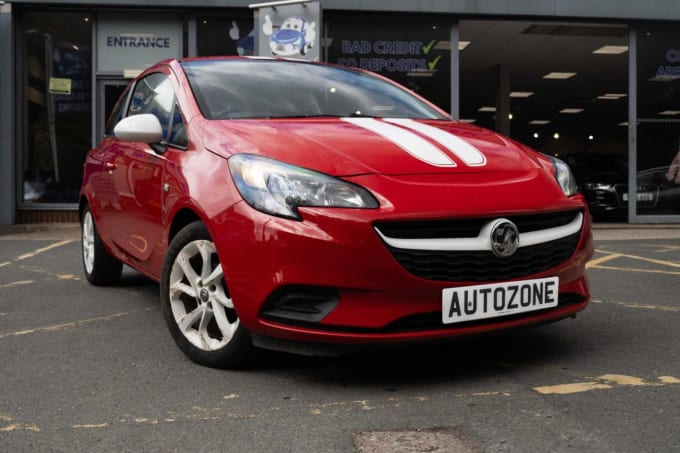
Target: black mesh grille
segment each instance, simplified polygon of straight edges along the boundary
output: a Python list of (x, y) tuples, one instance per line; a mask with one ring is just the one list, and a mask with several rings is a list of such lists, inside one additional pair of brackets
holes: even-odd
[[(523, 247), (510, 257), (498, 257), (490, 251), (428, 251), (400, 249), (386, 245), (387, 249), (406, 270), (421, 278), (440, 281), (489, 282), (518, 278), (546, 271), (565, 262), (575, 252), (580, 236), (580, 232), (573, 235), (533, 246)], [(479, 220), (420, 222), (409, 222), (400, 224), (378, 225), (377, 227), (386, 237), (409, 238), (475, 237), (482, 225), (488, 223), (490, 219)], [(521, 233), (546, 229), (567, 224), (574, 219), (577, 212), (572, 211), (545, 215), (516, 216), (508, 218), (516, 224)], [(467, 237), (453, 232), (470, 231), (471, 222), (478, 222), (479, 228)], [(416, 227), (428, 225), (424, 232)], [(458, 230), (459, 225), (465, 226)], [(437, 227), (431, 227), (435, 222)]]

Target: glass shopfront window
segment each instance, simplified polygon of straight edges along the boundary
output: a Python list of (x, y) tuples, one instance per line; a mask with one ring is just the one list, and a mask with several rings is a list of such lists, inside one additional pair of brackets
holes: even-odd
[(680, 215), (680, 32), (675, 28), (652, 26), (639, 29), (637, 41), (638, 49), (637, 74), (638, 86), (637, 163), (637, 216), (654, 215)]
[(22, 35), (22, 53), (16, 56), (22, 67), (21, 81), (22, 124), (23, 136), (20, 159), (21, 182), (20, 201), (25, 204), (48, 203), (76, 203), (82, 176), (82, 163), (92, 141), (91, 119), (92, 115), (92, 33), (91, 29), (92, 19), (89, 14), (74, 12), (27, 12), (20, 15)]
[(203, 16), (197, 18), (197, 46), (198, 56), (210, 56), (233, 55), (249, 56), (254, 54), (254, 23), (252, 13), (239, 15), (225, 17), (223, 16)]
[(461, 20), (460, 25), (460, 117), (465, 121), (501, 132), (541, 152), (562, 158), (570, 165), (596, 221), (625, 221), (628, 213), (627, 196), (628, 166), (628, 83), (629, 32), (626, 25), (612, 24), (519, 21)]
[(328, 62), (345, 66), (362, 68), (378, 73), (406, 86), (450, 113), (450, 88), (451, 76), (450, 39), (452, 20), (419, 16), (387, 16), (383, 14), (376, 16), (366, 14), (360, 16), (328, 13), (325, 41)]

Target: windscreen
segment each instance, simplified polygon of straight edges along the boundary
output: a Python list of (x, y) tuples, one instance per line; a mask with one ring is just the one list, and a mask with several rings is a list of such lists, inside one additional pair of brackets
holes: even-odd
[(184, 61), (182, 65), (200, 109), (206, 118), (215, 120), (232, 119), (325, 117), (348, 117), (355, 116), (426, 119), (449, 119), (404, 89), (371, 74), (347, 68), (310, 63), (275, 60), (235, 59), (224, 60)]

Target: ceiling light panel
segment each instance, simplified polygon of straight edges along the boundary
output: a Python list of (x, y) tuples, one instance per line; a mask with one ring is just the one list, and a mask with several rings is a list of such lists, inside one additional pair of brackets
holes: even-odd
[(627, 94), (623, 93), (605, 93), (605, 94), (598, 96), (597, 99), (606, 100), (618, 100), (627, 97)]
[(575, 76), (577, 74), (573, 72), (551, 72), (542, 77), (545, 79), (564, 80), (565, 80)]
[(617, 55), (622, 54), (628, 51), (628, 46), (605, 45), (592, 52), (595, 54), (600, 54)]

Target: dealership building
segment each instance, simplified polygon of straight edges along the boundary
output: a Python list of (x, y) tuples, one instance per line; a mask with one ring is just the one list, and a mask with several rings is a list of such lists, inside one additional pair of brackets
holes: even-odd
[(287, 8), (297, 8), (319, 39), (295, 56), (374, 71), (403, 84), (452, 114), (454, 118), (498, 131), (541, 152), (560, 157), (569, 163), (598, 220), (637, 223), (680, 223), (680, 2), (676, 0), (623, 1), (619, 0), (325, 0), (273, 6), (238, 0), (72, 0), (0, 1), (0, 224), (77, 221), (77, 202), (85, 153), (101, 139), (108, 114), (129, 80), (160, 59), (216, 55), (262, 55), (262, 30), (280, 27)]

